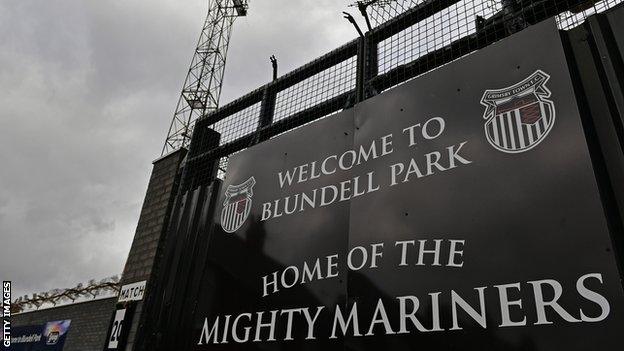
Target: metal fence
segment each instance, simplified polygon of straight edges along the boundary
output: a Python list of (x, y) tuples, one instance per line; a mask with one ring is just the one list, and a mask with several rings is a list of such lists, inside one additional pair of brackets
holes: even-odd
[(398, 0), (381, 0), (366, 9), (373, 27), (362, 36), (199, 119), (196, 124), (181, 184), (183, 191), (224, 177), (229, 155), (309, 122), (329, 116), (401, 83), (488, 45), (545, 19), (556, 16), (559, 29), (567, 30), (579, 25), (590, 15), (618, 5), (622, 0), (606, 0), (595, 3), (585, 0)]

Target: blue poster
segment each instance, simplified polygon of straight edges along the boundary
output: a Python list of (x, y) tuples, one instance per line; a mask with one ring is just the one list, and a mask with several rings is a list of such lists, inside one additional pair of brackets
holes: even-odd
[(16, 351), (62, 351), (68, 331), (70, 326), (71, 320), (62, 320), (60, 321), (52, 321), (42, 325), (15, 327), (11, 328), (11, 345), (7, 350)]

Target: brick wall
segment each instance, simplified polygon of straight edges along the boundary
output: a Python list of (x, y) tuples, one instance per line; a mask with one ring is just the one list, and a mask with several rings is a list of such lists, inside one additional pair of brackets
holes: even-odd
[[(177, 188), (175, 184), (176, 178), (180, 164), (186, 154), (186, 149), (181, 149), (153, 162), (153, 168), (138, 222), (134, 238), (121, 279), (121, 285), (147, 280), (147, 286), (144, 300), (150, 292), (149, 287), (158, 247), (165, 228), (170, 203), (176, 194)], [(130, 351), (134, 348), (134, 342), (139, 326), (143, 309), (143, 300), (137, 303), (129, 333), (127, 345), (125, 350)]]
[(179, 165), (186, 152), (182, 149), (155, 161), (137, 226), (134, 238), (121, 280), (121, 285), (149, 279), (154, 263), (154, 259), (163, 228), (164, 223), (175, 179)]

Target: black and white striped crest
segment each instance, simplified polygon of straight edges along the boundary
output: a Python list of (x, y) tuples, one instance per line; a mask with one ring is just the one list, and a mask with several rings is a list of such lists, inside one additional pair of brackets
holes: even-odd
[(223, 207), (220, 218), (222, 227), (225, 232), (232, 233), (239, 229), (247, 219), (251, 211), (253, 191), (253, 187), (256, 183), (255, 178), (252, 176), (242, 184), (236, 185), (229, 185), (225, 192), (225, 199), (223, 203)]
[(498, 150), (508, 153), (518, 153), (530, 150), (544, 140), (554, 125), (555, 117), (555, 110), (553, 102), (547, 99), (552, 94), (545, 85), (551, 76), (540, 70), (538, 70), (522, 81), (506, 88), (494, 90), (486, 90), (481, 100), (481, 104), (487, 107), (483, 116), (485, 120), (485, 132), (488, 142)]

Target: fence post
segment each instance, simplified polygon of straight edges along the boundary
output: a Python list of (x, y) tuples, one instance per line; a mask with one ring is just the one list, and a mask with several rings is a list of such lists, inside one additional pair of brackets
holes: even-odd
[(371, 80), (378, 75), (378, 48), (377, 43), (374, 39), (374, 37), (367, 32), (365, 39), (365, 62), (364, 91), (364, 97), (365, 99), (369, 98), (378, 94), (376, 88), (371, 84)]
[(256, 138), (256, 142), (260, 142), (266, 140), (266, 136), (261, 135), (261, 129), (268, 126), (272, 124), (273, 120), (277, 93), (276, 93), (274, 84), (268, 84), (264, 89), (262, 99), (258, 124), (257, 129), (258, 134)]
[(359, 37), (358, 41), (356, 67), (356, 86), (355, 103), (359, 103), (365, 99), (364, 89), (366, 77), (366, 41), (365, 37)]
[(372, 35), (368, 32), (364, 37), (360, 37), (358, 44), (356, 91), (356, 103), (360, 102), (377, 94), (376, 89), (371, 85), (370, 81), (378, 75), (378, 57), (377, 44)]

